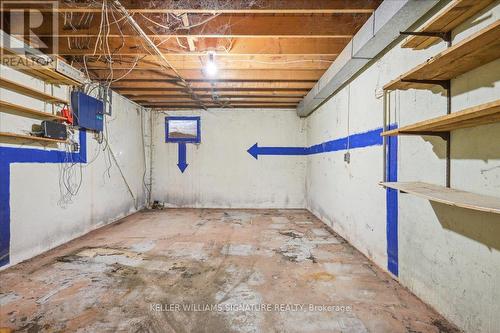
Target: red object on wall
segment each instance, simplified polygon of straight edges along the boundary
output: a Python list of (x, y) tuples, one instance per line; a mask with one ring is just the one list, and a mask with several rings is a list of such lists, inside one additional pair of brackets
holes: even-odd
[(66, 105), (61, 111), (61, 115), (66, 118), (66, 121), (67, 123), (72, 125), (73, 123), (73, 114)]

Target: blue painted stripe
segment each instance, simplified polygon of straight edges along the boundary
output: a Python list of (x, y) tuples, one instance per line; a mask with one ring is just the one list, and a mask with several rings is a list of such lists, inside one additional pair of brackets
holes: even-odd
[(0, 147), (0, 267), (9, 263), (10, 238), (10, 165), (14, 163), (87, 163), (87, 149), (86, 130), (80, 129), (79, 136), (80, 148), (78, 153), (68, 153), (63, 151), (8, 147)]
[(340, 151), (348, 149), (354, 149), (380, 145), (382, 145), (383, 141), (381, 136), (382, 128), (378, 128), (373, 130), (336, 139), (308, 147), (259, 147), (257, 143), (247, 150), (250, 155), (251, 155), (257, 160), (259, 155), (294, 155), (298, 156), (318, 154), (322, 153)]
[[(336, 139), (308, 147), (259, 147), (257, 143), (248, 149), (248, 153), (258, 160), (258, 155), (295, 155), (300, 156), (339, 151), (350, 149), (354, 149), (382, 145), (383, 141), (381, 135), (383, 128), (378, 128), (366, 132), (354, 134), (350, 136)], [(388, 270), (398, 277), (398, 191), (390, 188), (386, 189), (386, 234), (387, 244)], [(398, 137), (388, 137), (387, 171), (386, 169), (387, 181), (396, 182), (398, 178), (397, 175), (397, 161)], [(391, 124), (388, 129), (393, 129), (397, 128), (397, 124)]]
[(52, 150), (31, 149), (27, 148), (4, 147), (0, 147), (0, 163), (62, 163), (68, 161), (79, 163), (86, 163), (86, 149), (87, 151), (86, 142), (86, 132), (82, 129), (79, 134), (80, 148), (78, 153), (68, 153), (64, 151)]
[[(387, 246), (388, 270), (396, 276), (398, 276), (398, 191), (394, 189), (386, 188), (386, 228)], [(387, 170), (387, 181), (392, 182), (396, 182), (398, 179), (398, 167), (397, 163), (398, 155), (397, 157), (398, 149), (398, 136), (390, 136), (388, 139)], [(398, 126), (391, 126), (390, 129), (396, 128)]]
[(10, 234), (10, 202), (9, 198), (10, 178), (10, 163), (3, 163), (3, 157), (0, 161), (0, 267), (9, 263)]
[(315, 154), (329, 152), (340, 151), (350, 149), (362, 148), (371, 146), (382, 145), (383, 141), (381, 136), (382, 128), (379, 128), (369, 131), (355, 134), (337, 139), (325, 142), (321, 144), (315, 145), (308, 148), (308, 154)]

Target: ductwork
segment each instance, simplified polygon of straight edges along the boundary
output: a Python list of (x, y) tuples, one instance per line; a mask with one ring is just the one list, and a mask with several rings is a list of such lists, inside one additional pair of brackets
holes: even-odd
[(387, 47), (400, 38), (400, 31), (408, 30), (412, 26), (423, 16), (438, 4), (445, 4), (450, 1), (428, 0), (385, 0), (377, 9), (344, 49), (316, 84), (300, 103), (297, 108), (297, 114), (302, 117), (308, 116), (344, 86), (349, 80), (355, 76), (371, 61), (382, 53)]

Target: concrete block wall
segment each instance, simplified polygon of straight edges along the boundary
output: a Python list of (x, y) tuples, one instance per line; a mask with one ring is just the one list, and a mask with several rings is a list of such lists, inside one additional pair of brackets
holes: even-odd
[[(66, 164), (56, 163), (10, 163), (8, 173), (2, 172), (0, 181), (5, 184), (8, 180), (3, 178), (8, 176), (10, 181), (7, 196), (0, 199), (9, 201), (11, 214), (2, 214), (2, 233), (10, 232), (9, 263), (5, 265), (5, 257), (0, 270), (55, 247), (99, 227), (128, 215), (144, 207), (146, 198), (143, 182), (144, 166), (141, 123), (141, 114), (142, 108), (113, 92), (113, 115), (107, 119), (109, 144), (135, 198), (135, 203), (112, 157), (103, 149), (107, 143), (98, 144), (91, 131), (86, 133), (87, 153), (87, 163), (75, 166), (72, 180), (78, 183), (81, 174), (81, 185), (77, 194), (67, 200), (62, 200), (66, 190), (61, 182)], [(0, 117), (0, 131), (19, 133), (30, 131), (33, 124), (39, 124), (42, 120), (1, 112)], [(50, 93), (50, 86), (39, 80), (2, 65), (0, 75), (25, 85)], [(0, 96), (2, 100), (40, 110), (50, 112), (50, 107), (39, 101), (5, 89), (0, 89)], [(59, 150), (66, 151), (66, 145), (44, 146), (36, 143), (16, 142), (1, 140), (0, 146), (17, 148), (17, 151), (32, 149), (45, 152)], [(67, 87), (55, 87), (54, 94), (63, 98), (68, 98)], [(74, 137), (80, 137), (77, 130)], [(2, 155), (2, 159), (9, 157)]]
[[(397, 208), (398, 280), (423, 300), (467, 332), (499, 332), (500, 322), (500, 288), (500, 216), (437, 204), (411, 195), (399, 194)], [(306, 184), (306, 207), (381, 267), (387, 269), (388, 260), (386, 191), (377, 184), (383, 179), (383, 156), (382, 145), (350, 150), (350, 163), (344, 162), (344, 151), (308, 156)], [(395, 46), (370, 64), (363, 72), (306, 119), (308, 145), (362, 132), (383, 126), (383, 85), (447, 47), (442, 42), (426, 50), (416, 51)], [(500, 197), (500, 123), (453, 131), (451, 141), (451, 185), (455, 188)], [(399, 181), (422, 181), (445, 186), (445, 144), (439, 137), (403, 136), (398, 138), (397, 165)], [(499, 61), (495, 61), (452, 80), (452, 112), (469, 107), (500, 98)], [(446, 114), (446, 97), (437, 89), (433, 91), (415, 90), (391, 92), (388, 98), (391, 112), (390, 121), (401, 126)], [(497, 2), (454, 30), (454, 44), (462, 40), (500, 18), (500, 6)]]
[[(306, 139), (304, 121), (297, 116), (294, 110), (264, 109), (212, 109), (205, 111), (153, 112), (154, 121), (153, 138), (153, 180), (152, 199), (161, 201), (171, 207), (236, 208), (305, 208), (305, 180), (306, 162), (303, 156), (260, 156), (257, 161), (246, 151), (257, 142), (262, 146), (304, 146)], [(201, 116), (201, 145), (187, 144), (187, 168), (182, 174), (177, 165), (178, 157), (178, 144), (165, 142), (165, 116), (187, 116), (192, 115)]]

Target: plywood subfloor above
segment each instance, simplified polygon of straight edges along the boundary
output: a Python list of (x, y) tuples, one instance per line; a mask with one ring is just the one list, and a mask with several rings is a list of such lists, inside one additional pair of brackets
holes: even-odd
[(449, 80), (483, 65), (500, 58), (500, 19), (492, 24), (433, 57), (384, 86), (384, 90), (409, 89), (413, 88), (418, 89), (426, 89), (434, 85), (433, 83), (407, 82), (415, 80), (430, 80), (434, 81)]
[(500, 122), (500, 100), (494, 101), (469, 108), (443, 116), (427, 120), (392, 130), (383, 132), (381, 136), (391, 136), (409, 134), (417, 134), (420, 132), (446, 132), (458, 129), (471, 127), (493, 123)]
[(500, 214), (500, 198), (473, 193), (445, 187), (421, 182), (382, 182), (381, 185), (407, 193), (436, 202), (448, 205), (469, 209), (492, 213)]
[[(426, 24), (421, 28), (417, 32), (445, 33), (449, 32), (497, 0), (454, 0)], [(441, 38), (428, 36), (411, 36), (405, 40), (405, 41), (402, 45), (403, 48), (412, 48), (416, 50), (424, 49), (430, 46), (439, 40)]]

